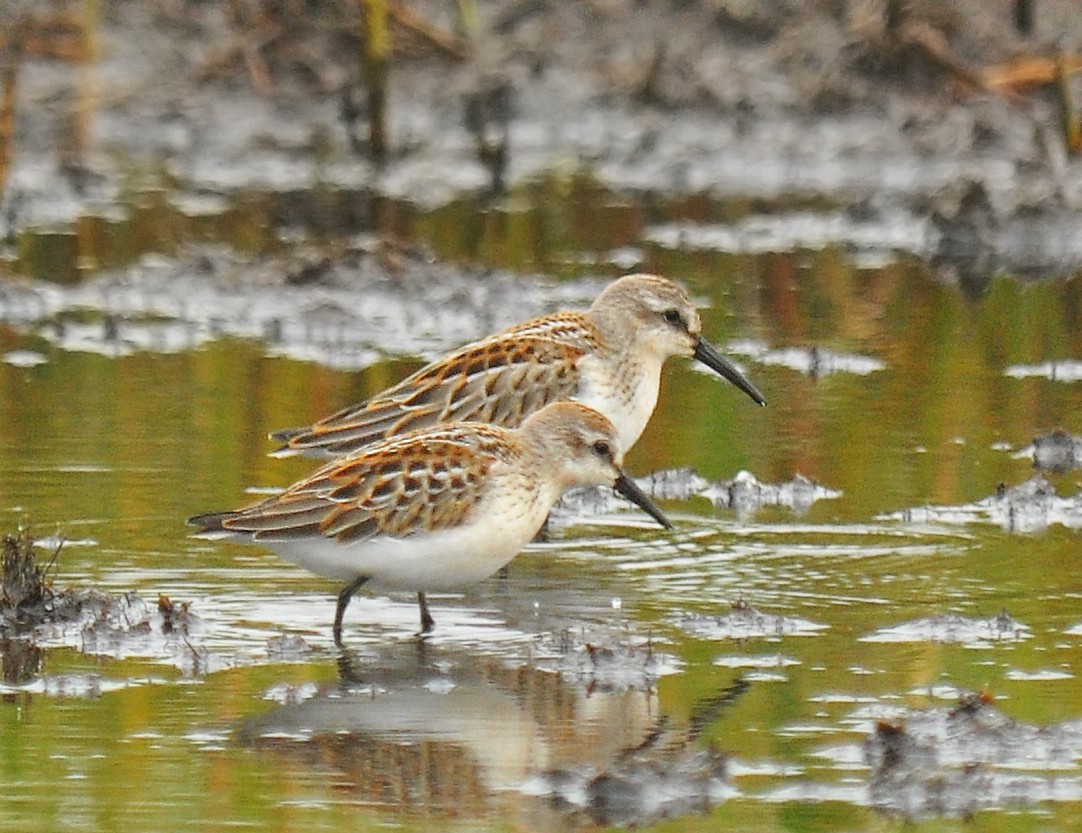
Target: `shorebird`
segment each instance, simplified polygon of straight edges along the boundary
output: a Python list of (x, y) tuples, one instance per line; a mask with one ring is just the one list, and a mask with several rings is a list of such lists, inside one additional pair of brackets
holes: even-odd
[(423, 635), (435, 627), (424, 593), (456, 589), (483, 579), (507, 564), (540, 529), (553, 505), (569, 487), (607, 485), (631, 500), (667, 528), (672, 528), (665, 516), (621, 469), (623, 449), (617, 430), (607, 418), (582, 404), (561, 401), (531, 414), (517, 430), (474, 422), (428, 427), (370, 445), (351, 455), (334, 460), (277, 495), (238, 510), (191, 517), (203, 537), (230, 538), (267, 545), (286, 559), (319, 575), (346, 582), (338, 596), (333, 628), (335, 643), (341, 645), (342, 617), (353, 594), (364, 585), (417, 592)]
[(576, 400), (604, 414), (617, 429), (621, 448), (628, 449), (639, 439), (657, 403), (662, 366), (669, 356), (692, 356), (739, 388), (760, 405), (766, 405), (763, 396), (739, 369), (702, 336), (700, 314), (684, 289), (664, 277), (636, 273), (609, 284), (588, 310), (553, 314), (536, 318), (464, 347), (424, 367), (392, 387), (360, 403), (345, 408), (309, 426), (278, 431), (270, 436), (284, 443), (275, 455), (337, 456), (410, 430), (448, 422), (469, 421), (514, 427), (551, 401)]

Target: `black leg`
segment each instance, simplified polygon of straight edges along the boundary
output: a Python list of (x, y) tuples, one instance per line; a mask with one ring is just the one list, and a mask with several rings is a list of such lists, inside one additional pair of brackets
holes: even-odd
[(420, 608), (421, 620), (421, 636), (429, 633), (435, 628), (435, 622), (429, 611), (426, 598), (424, 592), (418, 592), (418, 600)]
[(349, 603), (354, 593), (364, 585), (368, 580), (368, 576), (358, 576), (342, 589), (338, 595), (337, 604), (333, 628), (333, 633), (335, 645), (340, 648), (343, 647), (341, 638), (342, 622), (345, 610)]

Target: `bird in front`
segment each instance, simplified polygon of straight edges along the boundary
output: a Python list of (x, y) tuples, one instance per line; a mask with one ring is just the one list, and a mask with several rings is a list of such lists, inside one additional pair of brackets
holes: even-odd
[(417, 592), (423, 635), (434, 628), (425, 593), (458, 589), (487, 577), (509, 562), (535, 535), (562, 494), (572, 487), (607, 485), (638, 505), (666, 528), (672, 528), (663, 514), (622, 469), (623, 446), (615, 425), (597, 411), (577, 403), (559, 401), (531, 414), (518, 429), (478, 423), (456, 423), (428, 427), (370, 445), (353, 454), (333, 461), (276, 495), (239, 510), (195, 516), (188, 522), (199, 527), (201, 537), (236, 539), (266, 545), (286, 559), (319, 575), (345, 583), (338, 595), (333, 628), (335, 643), (341, 645), (342, 619), (351, 598), (360, 587)]

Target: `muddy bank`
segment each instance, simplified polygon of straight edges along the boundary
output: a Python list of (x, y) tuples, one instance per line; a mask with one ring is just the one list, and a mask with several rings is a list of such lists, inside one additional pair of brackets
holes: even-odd
[[(428, 254), (366, 236), (322, 255), (306, 250), (282, 257), (251, 258), (236, 254), (225, 246), (191, 246), (173, 258), (147, 257), (131, 268), (108, 272), (71, 286), (19, 281), (0, 287), (0, 319), (21, 334), (38, 336), (57, 349), (121, 357), (138, 352), (171, 353), (195, 349), (225, 337), (262, 341), (268, 354), (345, 369), (363, 369), (390, 355), (435, 356), (535, 315), (588, 305), (604, 284), (592, 278), (567, 282), (527, 281), (510, 272), (464, 267), (434, 261)], [(43, 353), (20, 351), (6, 361), (27, 367), (46, 359)]]
[[(164, 183), (198, 195), (230, 195), (246, 189), (370, 188), (428, 206), (444, 203), (457, 193), (519, 182), (551, 169), (588, 169), (610, 188), (768, 198), (817, 195), (847, 210), (884, 240), (916, 239), (902, 246), (939, 262), (946, 277), (971, 282), (1001, 269), (1039, 274), (1070, 271), (1082, 258), (1077, 210), (1082, 201), (1080, 164), (1064, 150), (1058, 97), (1046, 71), (1027, 84), (1011, 61), (1024, 56), (1050, 61), (1059, 43), (1070, 52), (1081, 29), (1071, 2), (1041, 2), (1028, 32), (1019, 31), (1009, 3), (745, 3), (735, 0), (649, 5), (626, 0), (568, 4), (530, 0), (477, 3), (477, 23), (463, 33), (449, 3), (411, 3), (412, 17), (392, 16), (393, 54), (387, 92), (388, 160), (375, 165), (365, 139), (372, 116), (360, 59), (360, 20), (337, 6), (283, 4), (241, 12), (227, 5), (158, 0), (106, 8), (93, 26), (84, 68), (27, 53), (20, 57), (13, 162), (3, 201), (6, 233), (101, 212), (136, 182)], [(847, 243), (845, 225), (824, 234), (827, 242)], [(8, 21), (20, 19), (17, 5), (6, 11)]]

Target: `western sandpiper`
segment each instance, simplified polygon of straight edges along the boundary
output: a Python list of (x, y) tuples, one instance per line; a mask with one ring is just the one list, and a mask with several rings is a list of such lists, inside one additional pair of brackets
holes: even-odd
[(242, 509), (193, 517), (189, 522), (201, 528), (202, 537), (231, 538), (265, 544), (286, 559), (317, 574), (347, 582), (338, 596), (333, 630), (336, 644), (341, 644), (342, 617), (352, 595), (366, 582), (385, 589), (417, 591), (423, 634), (434, 626), (424, 593), (459, 588), (489, 576), (504, 565), (538, 532), (553, 505), (568, 488), (606, 484), (633, 501), (668, 529), (667, 518), (621, 469), (623, 448), (614, 425), (599, 413), (578, 403), (554, 403), (529, 416), (518, 430), (478, 423), (459, 423), (425, 428), (373, 444), (353, 454), (331, 462), (279, 494)]
[(552, 401), (576, 400), (604, 414), (616, 427), (623, 450), (637, 442), (656, 406), (662, 365), (669, 356), (693, 356), (763, 405), (764, 397), (739, 369), (702, 336), (700, 315), (686, 292), (674, 282), (656, 275), (640, 274), (624, 277), (607, 286), (588, 310), (542, 316), (460, 349), (443, 359), (427, 365), (388, 390), (327, 417), (310, 426), (276, 432), (272, 437), (286, 443), (274, 453), (283, 456), (300, 453), (315, 456), (344, 454), (406, 431), (441, 423), (467, 421), (516, 427), (529, 415)]

